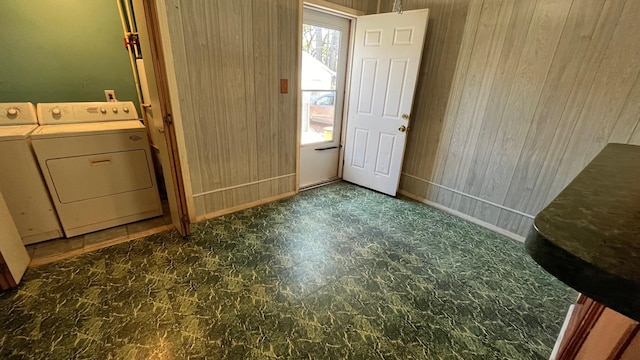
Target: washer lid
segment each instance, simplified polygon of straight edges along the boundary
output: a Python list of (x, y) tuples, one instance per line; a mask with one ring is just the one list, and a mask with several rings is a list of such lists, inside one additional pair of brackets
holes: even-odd
[(146, 128), (144, 126), (139, 120), (131, 120), (129, 121), (104, 122), (54, 125), (43, 125), (31, 134), (31, 138), (35, 139), (68, 137), (75, 136), (82, 136), (95, 135), (109, 133), (127, 132), (132, 131), (139, 131)]
[(0, 141), (17, 140), (24, 139), (28, 138), (31, 133), (39, 126), (35, 125), (13, 125), (11, 126), (0, 126)]

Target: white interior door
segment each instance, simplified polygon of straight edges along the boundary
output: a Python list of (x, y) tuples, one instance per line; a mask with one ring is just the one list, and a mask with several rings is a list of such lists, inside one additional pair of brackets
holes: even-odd
[(301, 88), (301, 112), (300, 187), (306, 187), (327, 181), (338, 177), (344, 94), (350, 21), (341, 17), (305, 8), (303, 18)]
[(343, 179), (395, 197), (398, 186), (406, 141), (406, 137), (426, 31), (428, 18), (428, 9), (404, 11), (402, 14), (390, 13), (362, 16), (357, 18), (349, 101), (347, 129), (345, 144)]

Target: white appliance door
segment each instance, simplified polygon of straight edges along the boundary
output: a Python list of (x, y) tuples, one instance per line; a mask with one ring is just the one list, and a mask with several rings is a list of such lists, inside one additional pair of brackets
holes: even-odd
[(406, 140), (406, 136), (420, 64), (428, 19), (428, 9), (406, 11), (402, 14), (390, 13), (362, 16), (357, 19), (349, 101), (347, 132), (345, 144), (343, 179), (395, 197), (399, 181)]
[(148, 165), (147, 153), (141, 149), (101, 154), (94, 154), (47, 160), (46, 165), (56, 191), (55, 195), (61, 204), (67, 204), (76, 202), (96, 199), (108, 196), (153, 188), (153, 183)]

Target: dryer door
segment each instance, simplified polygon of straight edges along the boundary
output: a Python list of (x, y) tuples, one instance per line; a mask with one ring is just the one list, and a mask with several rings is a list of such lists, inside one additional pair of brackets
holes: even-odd
[[(61, 134), (43, 135), (32, 139), (32, 143), (63, 228), (67, 237), (74, 236), (161, 215), (162, 209), (152, 164), (145, 129), (132, 132), (125, 128), (121, 133), (97, 133), (84, 136), (78, 136)], [(53, 125), (51, 127), (61, 127), (66, 125)]]
[(153, 188), (152, 176), (149, 169), (147, 155), (143, 149), (135, 150), (46, 160), (46, 164), (54, 186), (56, 190), (56, 195), (60, 203), (65, 204), (145, 189)]

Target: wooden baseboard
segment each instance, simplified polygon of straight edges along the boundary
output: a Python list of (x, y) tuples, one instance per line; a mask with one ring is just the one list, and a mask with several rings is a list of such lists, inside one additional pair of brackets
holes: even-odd
[(498, 227), (492, 224), (487, 223), (471, 216), (450, 208), (421, 197), (403, 190), (400, 190), (397, 192), (409, 198), (450, 214), (456, 216), (485, 228), (501, 235), (505, 236), (522, 243), (525, 241), (525, 237), (508, 231), (504, 229)]
[(293, 191), (262, 199), (252, 202), (243, 204), (229, 208), (217, 211), (196, 217), (196, 222), (199, 222), (218, 217), (250, 208), (254, 207), (275, 201), (280, 200), (291, 197), (297, 194), (299, 192)]

